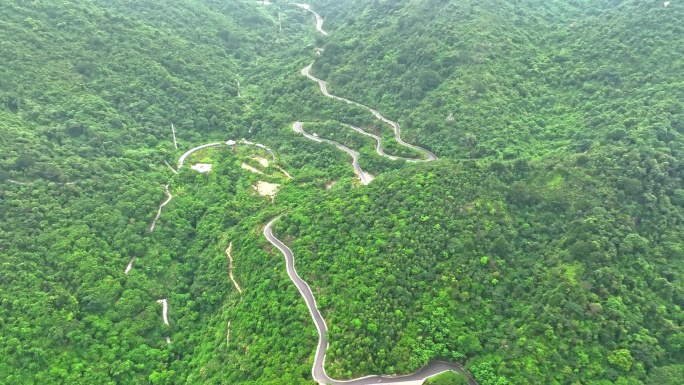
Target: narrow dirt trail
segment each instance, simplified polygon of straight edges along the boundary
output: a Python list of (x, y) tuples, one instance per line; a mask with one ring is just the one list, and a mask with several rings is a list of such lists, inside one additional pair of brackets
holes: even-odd
[(10, 183), (18, 185), (27, 186), (31, 185), (33, 183), (30, 183), (22, 182), (11, 179), (6, 179), (7, 182)]
[(237, 91), (237, 97), (241, 98), (242, 96), (240, 90), (240, 83), (238, 77), (238, 75), (236, 75)]
[[(160, 299), (162, 300), (157, 300), (157, 303), (161, 303), (163, 307), (162, 310), (163, 321), (165, 325), (170, 326), (168, 319), (168, 303), (167, 299)], [(170, 337), (166, 336), (165, 339), (168, 345), (172, 342), (171, 341)]]
[(230, 331), (231, 321), (228, 321), (227, 325), (226, 340), (226, 346), (230, 345), (229, 344), (230, 338)]
[(164, 162), (166, 165), (167, 166), (171, 169), (174, 174), (178, 174), (178, 171), (175, 169), (165, 160)]
[(168, 315), (168, 303), (167, 299), (161, 299), (156, 301), (157, 303), (161, 303), (163, 307), (162, 308), (163, 323), (169, 326)]
[(279, 169), (283, 174), (284, 175), (289, 179), (293, 179), (292, 175), (291, 175), (286, 171), (279, 166), (276, 165), (275, 167)]
[(173, 123), (171, 124), (172, 128), (173, 139), (174, 141), (174, 146), (177, 151), (178, 148), (176, 136), (175, 128)]
[(153, 221), (150, 226), (150, 232), (153, 232), (157, 222), (162, 212), (162, 208), (170, 202), (173, 197), (170, 193), (168, 187), (170, 186), (168, 185), (169, 184), (165, 185), (165, 190), (168, 196), (167, 200), (165, 201), (159, 206), (158, 211)]
[(128, 275), (132, 268), (134, 262), (136, 258), (137, 257), (132, 257), (128, 264), (127, 265), (124, 272), (126, 276), (127, 275)]
[(241, 295), (242, 291), (240, 287), (236, 281), (233, 274), (233, 259), (231, 253), (232, 247), (232, 243), (231, 241), (228, 247), (225, 252), (226, 252), (228, 260), (229, 260), (229, 275), (231, 280), (236, 288)]

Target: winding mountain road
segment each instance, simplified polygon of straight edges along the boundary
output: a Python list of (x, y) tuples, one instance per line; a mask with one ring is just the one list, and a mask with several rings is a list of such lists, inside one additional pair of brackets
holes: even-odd
[(309, 134), (303, 130), (303, 122), (295, 122), (293, 125), (293, 130), (299, 133), (303, 134), (303, 136), (307, 138), (320, 143), (323, 142), (329, 143), (335, 146), (351, 155), (353, 159), (352, 164), (355, 172), (359, 178), (363, 185), (367, 185), (373, 180), (372, 176), (362, 170), (358, 162), (360, 154), (356, 151), (349, 148), (337, 142), (327, 139), (320, 138), (316, 136)]
[(376, 152), (381, 156), (386, 157), (392, 160), (402, 159), (407, 160), (415, 160), (412, 158), (406, 158), (390, 155), (384, 152), (382, 145), (382, 138), (377, 135), (368, 132), (360, 128), (347, 124), (342, 124), (342, 125), (351, 129), (363, 135), (368, 136), (372, 138), (376, 141)]
[(431, 362), (414, 373), (402, 376), (391, 376), (373, 375), (346, 381), (340, 381), (330, 378), (325, 371), (325, 353), (329, 345), (325, 336), (327, 331), (326, 323), (317, 307), (315, 298), (309, 285), (297, 274), (294, 263), (294, 256), (290, 248), (273, 235), (272, 226), (279, 217), (270, 221), (264, 228), (264, 235), (270, 243), (278, 249), (285, 256), (287, 273), (304, 299), (318, 332), (319, 340), (317, 346), (312, 369), (312, 377), (321, 384), (344, 385), (362, 385), (382, 383), (387, 384), (402, 384), (421, 383), (426, 379), (448, 371), (451, 371), (464, 374), (468, 379), (470, 385), (478, 385), (474, 378), (460, 364), (437, 361)]
[[(426, 379), (448, 371), (464, 374), (467, 378), (469, 385), (479, 385), (472, 375), (459, 364), (439, 361), (432, 361), (414, 373), (402, 376), (390, 375), (372, 375), (360, 378), (344, 381), (335, 380), (329, 377), (325, 371), (325, 365), (326, 351), (329, 345), (326, 338), (327, 326), (317, 306), (315, 298), (310, 287), (296, 272), (293, 253), (285, 244), (273, 235), (272, 227), (278, 217), (269, 222), (264, 229), (264, 235), (270, 243), (278, 249), (285, 256), (287, 273), (304, 299), (311, 316), (317, 329), (319, 338), (315, 354), (312, 370), (312, 377), (320, 384), (344, 385), (387, 384), (396, 384), (413, 385), (422, 384)], [(403, 159), (409, 161), (433, 161), (439, 159), (436, 155), (428, 150), (418, 146), (407, 143), (401, 139), (400, 126), (397, 122), (387, 119), (376, 110), (354, 101), (331, 94), (327, 91), (327, 82), (317, 78), (310, 73), (313, 63), (300, 71), (304, 76), (318, 83), (321, 91), (325, 96), (367, 109), (378, 119), (392, 127), (395, 134), (395, 140), (401, 145), (423, 153), (425, 157), (421, 159), (399, 157), (386, 154), (382, 147), (382, 138), (351, 125), (344, 125), (359, 133), (374, 138), (377, 142), (376, 151), (379, 155), (392, 159)], [(372, 180), (371, 176), (361, 170), (358, 164), (359, 153), (336, 142), (309, 134), (303, 130), (303, 122), (297, 122), (292, 125), (294, 130), (312, 141), (330, 143), (352, 155), (354, 170), (363, 184), (368, 184)], [(328, 34), (322, 30), (323, 19), (306, 4), (294, 4), (313, 13), (317, 19), (316, 28), (323, 36)]]
[[(426, 159), (405, 158), (389, 155), (384, 152), (381, 145), (382, 140), (379, 136), (371, 134), (359, 128), (348, 125), (347, 126), (364, 135), (370, 136), (376, 139), (377, 143), (376, 150), (379, 155), (387, 157), (390, 159), (402, 159), (410, 161), (433, 161), (439, 159), (436, 155), (428, 150), (418, 146), (407, 143), (401, 138), (401, 131), (399, 123), (386, 118), (378, 111), (372, 108), (352, 100), (340, 97), (329, 93), (327, 89), (327, 82), (312, 75), (310, 72), (314, 63), (314, 61), (300, 72), (308, 78), (318, 83), (321, 91), (325, 96), (364, 108), (370, 111), (376, 118), (389, 125), (393, 128), (395, 135), (395, 140), (402, 146), (413, 149), (424, 154)], [(316, 30), (323, 35), (327, 36), (328, 32), (322, 29), (323, 21), (322, 17), (312, 9), (309, 4), (297, 3), (293, 4), (312, 13), (313, 13), (316, 19)]]
[[(318, 83), (321, 91), (325, 96), (331, 98), (364, 108), (370, 111), (376, 118), (389, 125), (393, 128), (395, 135), (395, 140), (402, 146), (413, 149), (424, 154), (426, 158), (422, 161), (433, 161), (439, 159), (436, 155), (428, 150), (418, 146), (407, 143), (401, 137), (401, 132), (400, 125), (396, 122), (386, 118), (378, 111), (372, 108), (352, 100), (340, 97), (329, 93), (327, 89), (327, 82), (318, 78), (317, 78), (310, 73), (312, 67), (314, 63), (313, 63), (302, 69), (301, 74)], [(381, 141), (380, 137), (374, 136), (379, 141)]]
[(316, 30), (323, 35), (326, 36), (328, 35), (328, 32), (322, 29), (323, 23), (323, 19), (319, 14), (312, 10), (309, 4), (297, 3), (293, 4), (310, 12), (315, 16), (316, 20)]
[[(431, 362), (414, 373), (402, 376), (390, 375), (372, 375), (345, 381), (334, 380), (327, 375), (325, 368), (326, 351), (329, 345), (326, 337), (327, 327), (325, 321), (317, 307), (316, 300), (310, 287), (296, 272), (293, 253), (285, 244), (273, 235), (272, 226), (280, 217), (276, 217), (266, 225), (263, 232), (268, 241), (285, 256), (287, 273), (304, 299), (318, 332), (319, 336), (312, 369), (312, 378), (320, 384), (345, 385), (392, 384), (414, 385), (422, 383), (426, 379), (448, 371), (464, 374), (468, 379), (469, 385), (478, 385), (474, 378), (460, 364), (437, 361)], [(402, 158), (413, 161), (430, 161), (438, 159), (436, 155), (426, 149), (404, 142), (401, 138), (399, 124), (384, 117), (378, 111), (354, 101), (336, 96), (328, 93), (326, 82), (309, 74), (313, 63), (302, 70), (302, 74), (318, 83), (323, 95), (368, 109), (375, 117), (393, 127), (396, 141), (403, 146), (413, 149), (426, 155), (424, 159)], [(369, 184), (373, 178), (361, 169), (358, 163), (359, 153), (336, 142), (309, 134), (304, 131), (302, 122), (293, 123), (294, 130), (312, 141), (329, 143), (352, 155), (354, 170), (363, 184)], [(345, 125), (362, 134), (372, 137), (377, 141), (376, 151), (379, 155), (394, 159), (401, 158), (383, 153), (381, 137), (352, 126)], [(183, 154), (178, 161), (179, 168), (183, 166), (185, 159), (193, 153), (204, 148), (223, 146), (223, 143), (217, 142), (196, 147)], [(313, 13), (316, 18), (316, 28), (323, 36), (328, 34), (322, 29), (323, 19), (306, 4), (294, 4)], [(160, 205), (157, 214), (149, 228), (152, 233), (164, 207), (173, 198), (166, 184), (165, 189), (169, 198)], [(229, 261), (230, 277), (237, 290), (241, 293), (241, 289), (232, 275), (232, 258), (231, 254), (232, 242), (226, 250)], [(162, 304), (163, 323), (169, 326), (168, 315), (168, 299), (160, 299), (156, 301)], [(275, 161), (274, 153), (264, 146), (243, 140), (242, 144), (231, 141), (225, 143), (229, 145), (241, 144), (254, 145), (268, 151)], [(227, 324), (226, 342), (228, 346), (230, 335), (230, 320)], [(126, 269), (126, 274), (130, 269), (134, 259), (131, 259)], [(166, 337), (167, 344), (171, 342), (169, 337)], [(172, 170), (177, 171), (167, 164)]]
[[(376, 151), (379, 155), (394, 160), (401, 159), (412, 162), (429, 161), (433, 161), (439, 159), (436, 155), (428, 150), (418, 146), (407, 143), (401, 138), (400, 126), (397, 122), (387, 119), (376, 110), (354, 101), (331, 94), (327, 90), (327, 82), (317, 78), (309, 73), (314, 63), (312, 63), (300, 71), (303, 75), (319, 84), (320, 89), (324, 96), (328, 97), (361, 107), (370, 111), (375, 117), (383, 122), (388, 124), (393, 128), (395, 135), (395, 140), (402, 146), (413, 149), (424, 154), (426, 158), (409, 158), (396, 156), (385, 153), (382, 147), (382, 137), (368, 132), (360, 128), (346, 124), (343, 125), (363, 135), (371, 137), (376, 140)], [(360, 154), (356, 151), (349, 148), (335, 141), (309, 134), (303, 130), (303, 122), (296, 122), (293, 126), (294, 131), (302, 134), (307, 138), (319, 142), (326, 142), (332, 144), (351, 155), (353, 159), (352, 165), (356, 174), (364, 185), (368, 184), (373, 180), (372, 176), (361, 169), (358, 162)]]

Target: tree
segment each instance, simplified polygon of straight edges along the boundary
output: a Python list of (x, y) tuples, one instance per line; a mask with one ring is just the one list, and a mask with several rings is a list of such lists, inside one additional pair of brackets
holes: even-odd
[(657, 367), (652, 370), (645, 381), (645, 385), (680, 385), (684, 376), (684, 365), (668, 365), (670, 366)]
[(26, 154), (22, 154), (15, 160), (14, 165), (14, 169), (22, 171), (35, 165), (36, 161), (35, 160), (31, 155)]
[(629, 350), (625, 349), (619, 349), (611, 352), (608, 356), (608, 361), (615, 366), (623, 371), (628, 372), (631, 368), (634, 363), (634, 360)]
[(436, 71), (432, 70), (424, 70), (419, 73), (418, 78), (418, 85), (424, 90), (428, 91), (433, 89), (437, 87), (441, 83), (441, 79), (439, 75)]

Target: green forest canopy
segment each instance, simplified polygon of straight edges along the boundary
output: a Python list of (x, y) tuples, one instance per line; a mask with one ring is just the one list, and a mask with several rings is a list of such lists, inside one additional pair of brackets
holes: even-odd
[[(4, 273), (0, 281), (0, 382), (23, 384), (283, 384), (311, 384), (311, 366), (317, 335), (305, 306), (285, 272), (282, 256), (263, 239), (259, 230), (271, 218), (286, 211), (275, 232), (295, 251), (298, 269), (313, 288), (329, 328), (328, 373), (344, 379), (368, 373), (409, 373), (433, 359), (461, 362), (485, 385), (524, 384), (679, 385), (684, 377), (684, 274), (682, 165), (684, 38), (682, 5), (637, 1), (358, 1), (311, 1), (331, 35), (317, 36), (311, 14), (278, 0), (269, 6), (234, 0), (148, 0), (137, 2), (11, 2), (0, 3), (0, 59), (0, 261)], [(298, 73), (315, 58), (313, 74), (329, 81), (330, 92), (367, 104), (402, 124), (404, 140), (433, 150), (442, 160), (427, 165), (392, 161), (377, 156), (374, 141), (343, 129), (339, 123), (353, 124), (382, 136), (388, 153), (403, 155), (389, 128), (363, 109), (323, 97), (315, 84)], [(200, 144), (246, 137), (274, 149), (278, 165), (294, 176), (291, 181), (273, 166), (259, 166), (256, 148), (210, 150), (194, 159), (215, 164), (211, 173), (202, 175), (183, 167), (176, 175), (169, 168), (183, 151)], [(313, 131), (361, 151), (361, 166), (377, 178), (367, 187), (357, 184), (345, 153), (305, 139), (291, 130), (292, 121), (307, 121)], [(253, 192), (258, 180), (282, 185), (274, 202)], [(148, 230), (168, 183), (174, 198), (165, 208), (153, 234)], [(233, 241), (234, 274), (244, 291), (239, 294), (229, 278), (225, 248)], [(168, 299), (170, 326), (163, 324), (158, 299)], [(176, 126), (179, 149), (174, 149), (170, 124)], [(242, 169), (242, 163), (260, 169), (263, 175)], [(131, 272), (123, 269), (135, 257)]]

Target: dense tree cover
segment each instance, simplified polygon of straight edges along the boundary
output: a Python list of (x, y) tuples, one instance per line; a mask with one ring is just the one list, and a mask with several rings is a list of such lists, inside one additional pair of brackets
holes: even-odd
[[(306, 382), (308, 356), (314, 341), (299, 325), (306, 325), (306, 311), (291, 312), (296, 299), (280, 266), (270, 269), (276, 277), (268, 279), (262, 267), (281, 263), (256, 249), (258, 234), (247, 238), (242, 230), (230, 232), (243, 218), (265, 219), (251, 214), (270, 206), (269, 200), (254, 195), (248, 174), (222, 172), (226, 169), (241, 170), (232, 159), (216, 169), (216, 176), (229, 178), (212, 189), (224, 188), (219, 195), (204, 196), (184, 187), (212, 182), (184, 168), (171, 185), (174, 200), (167, 206), (153, 236), (148, 227), (164, 195), (163, 186), (173, 175), (163, 162), (174, 164), (181, 151), (197, 144), (258, 134), (263, 120), (276, 121), (284, 139), (274, 143), (286, 150), (280, 164), (301, 169), (294, 174), (321, 187), (331, 179), (351, 175), (345, 158), (330, 150), (313, 159), (316, 152), (308, 143), (296, 149), (299, 138), (284, 127), (294, 116), (254, 112), (262, 103), (261, 90), (247, 81), (257, 53), (260, 57), (259, 71), (286, 66), (266, 56), (281, 49), (292, 52), (294, 44), (310, 35), (303, 14), (295, 12), (279, 34), (270, 12), (241, 2), (155, 1), (134, 2), (10, 2), (1, 3), (0, 46), (0, 122), (0, 252), (3, 269), (0, 314), (0, 382), (22, 384), (164, 383), (258, 382), (292, 378), (292, 383)], [(259, 301), (241, 301), (234, 316), (231, 281), (227, 280), (225, 248), (228, 237), (236, 242), (235, 252), (256, 258), (249, 264), (247, 258), (235, 267), (248, 284), (248, 271), (261, 273), (254, 280)], [(228, 234), (211, 240), (202, 220), (207, 210), (219, 203), (227, 208), (206, 217)], [(162, 324), (160, 298), (169, 298), (171, 328)], [(226, 318), (232, 317), (233, 339), (226, 348)], [(170, 124), (175, 122), (180, 149), (174, 151)], [(237, 98), (236, 74), (243, 84), (242, 98)], [(130, 275), (124, 275), (125, 265), (135, 256)], [(300, 339), (297, 354), (288, 343)], [(282, 71), (298, 73), (295, 65)], [(204, 340), (210, 330), (217, 338)], [(174, 342), (167, 347), (165, 336)]]
[(323, 56), (314, 66), (313, 73), (329, 82), (330, 91), (375, 107), (406, 126), (407, 138), (424, 145), (440, 155), (462, 158), (491, 157), (510, 159), (542, 155), (561, 147), (571, 146), (583, 151), (594, 142), (622, 135), (622, 131), (670, 140), (682, 130), (682, 79), (678, 76), (684, 65), (680, 58), (684, 44), (682, 21), (684, 9), (679, 5), (664, 7), (662, 2), (628, 1), (454, 1), (346, 1), (318, 0), (313, 2), (321, 11), (332, 34)]
[[(261, 234), (253, 229), (282, 210), (278, 201), (273, 205), (270, 199), (256, 195), (252, 186), (258, 180), (287, 184), (284, 176), (272, 168), (261, 168), (263, 175), (242, 170), (240, 165), (254, 155), (251, 149), (239, 149), (236, 154), (226, 149), (217, 153), (213, 151), (197, 154), (197, 160), (210, 161), (216, 166), (209, 175), (199, 175), (192, 170), (182, 169), (172, 182), (177, 196), (161, 220), (147, 255), (151, 258), (168, 260), (173, 265), (163, 268), (162, 281), (171, 283), (172, 325), (169, 331), (172, 343), (169, 347), (175, 357), (160, 374), (173, 376), (169, 383), (194, 383), (213, 384), (236, 383), (277, 383), (310, 384), (310, 353), (314, 347), (316, 331), (310, 321), (304, 304), (286, 274), (283, 260), (263, 250)], [(233, 242), (234, 274), (242, 289), (239, 294), (228, 277), (228, 264), (225, 249)], [(295, 186), (284, 185), (282, 195), (286, 200)], [(307, 191), (318, 191), (307, 184)]]
[[(482, 385), (529, 384), (674, 385), (684, 377), (683, 191), (682, 144), (682, 6), (635, 1), (359, 1), (312, 0), (331, 34), (326, 39), (315, 34), (311, 14), (281, 0), (268, 7), (236, 0), (143, 0), (138, 2), (14, 0), (0, 3), (0, 181), (0, 352), (0, 383), (227, 384), (308, 384), (316, 334), (303, 301), (286, 275), (282, 258), (259, 233), (266, 220), (286, 212), (276, 231), (294, 249), (300, 274), (311, 284), (329, 326), (328, 372), (335, 377), (412, 371), (434, 358), (465, 363)], [(378, 157), (374, 141), (339, 124), (352, 124), (383, 137), (386, 153), (409, 157), (417, 154), (395, 143), (392, 130), (363, 108), (321, 96), (317, 84), (298, 73), (315, 59), (313, 74), (330, 82), (330, 92), (367, 104), (402, 124), (404, 139), (430, 149), (446, 160), (422, 165)], [(270, 146), (293, 181), (272, 165), (263, 168), (253, 157), (266, 154), (251, 147), (202, 151), (190, 159), (214, 164), (211, 174), (198, 174), (186, 167), (174, 175), (169, 168), (183, 151), (198, 144), (244, 137)], [(306, 129), (359, 150), (361, 166), (378, 178), (368, 187), (358, 186), (345, 152), (302, 138), (290, 126), (304, 120)], [(257, 180), (282, 184), (274, 201), (254, 193)], [(148, 230), (168, 183), (174, 198), (165, 208), (153, 234)], [(238, 293), (230, 280), (225, 248), (233, 241), (234, 273), (244, 292)], [(160, 298), (168, 299), (170, 326), (162, 324)], [(447, 374), (431, 380), (438, 384), (458, 381)], [(170, 124), (177, 128), (179, 150), (173, 147)], [(134, 267), (127, 276), (122, 270), (133, 257)], [(241, 169), (245, 162), (264, 174)]]
[(299, 268), (320, 291), (318, 302), (330, 325), (329, 371), (339, 376), (352, 376), (360, 373), (416, 370), (430, 359), (467, 360), (472, 371), (484, 384), (507, 383), (591, 383), (642, 384), (667, 371), (667, 365), (683, 363), (682, 326), (684, 322), (681, 247), (683, 207), (676, 203), (683, 170), (670, 149), (628, 150), (615, 146), (594, 155), (582, 155), (566, 160), (549, 160), (535, 165), (520, 161), (509, 163), (442, 163), (423, 165), (397, 173), (383, 174), (370, 187), (329, 198), (322, 198), (288, 215), (278, 228), (291, 239)]

